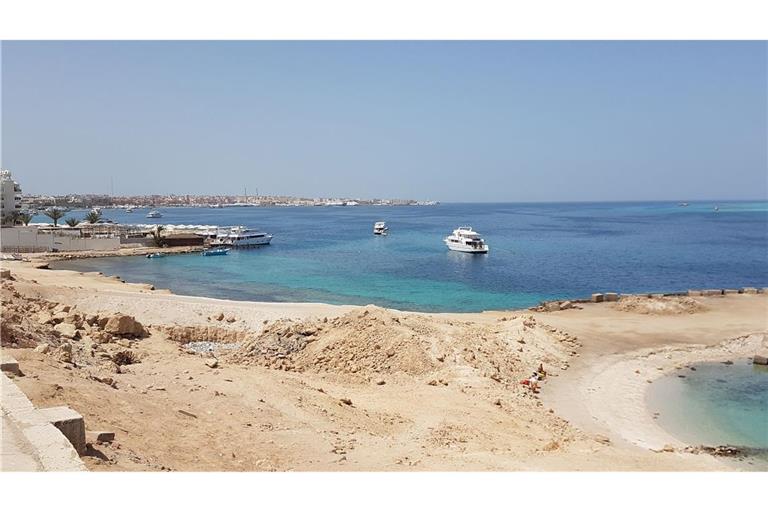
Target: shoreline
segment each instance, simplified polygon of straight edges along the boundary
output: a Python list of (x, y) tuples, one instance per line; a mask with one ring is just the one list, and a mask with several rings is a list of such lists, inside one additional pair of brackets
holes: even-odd
[[(611, 303), (583, 304), (583, 308), (544, 312), (527, 310), (488, 311), (479, 313), (430, 313), (384, 310), (407, 317), (418, 318), (426, 322), (474, 324), (493, 328), (509, 316), (533, 317), (580, 339), (585, 349), (574, 352), (561, 370), (553, 368), (543, 388), (541, 399), (545, 407), (551, 407), (556, 413), (602, 446), (601, 436), (608, 434), (609, 444), (646, 460), (644, 453), (653, 453), (669, 463), (668, 456), (678, 457), (693, 470), (730, 468), (725, 462), (708, 455), (683, 453), (684, 444), (657, 425), (646, 405), (645, 394), (651, 382), (668, 371), (696, 362), (754, 355), (755, 338), (747, 343), (732, 340), (745, 333), (741, 326), (729, 325), (715, 329), (707, 343), (693, 344), (682, 341), (664, 345), (657, 342), (655, 333), (647, 340), (642, 330), (635, 332), (635, 325), (657, 326), (664, 335), (667, 325), (701, 320), (704, 325), (712, 323), (722, 326), (730, 311), (741, 311), (741, 304), (751, 305), (744, 322), (754, 326), (754, 309), (760, 309), (768, 300), (764, 293), (695, 298), (712, 307), (712, 311), (683, 316), (669, 317), (620, 312)], [(152, 290), (152, 284), (126, 283), (114, 277), (61, 269), (45, 270), (35, 268), (38, 262), (3, 262), (3, 267), (45, 292), (45, 298), (73, 304), (80, 310), (117, 311), (138, 316), (147, 326), (181, 322), (185, 325), (218, 326), (222, 329), (260, 333), (267, 323), (281, 320), (300, 321), (313, 318), (336, 317), (367, 308), (363, 306), (340, 306), (318, 303), (282, 303), (242, 301), (194, 296), (177, 295), (165, 290)], [(629, 339), (622, 344), (611, 343), (611, 332), (600, 332), (598, 337), (581, 330), (585, 321), (605, 327), (606, 321)], [(211, 320), (211, 311), (220, 311), (238, 318), (231, 323), (218, 324)], [(595, 417), (590, 421), (582, 421), (583, 412)], [(675, 453), (663, 451), (666, 444), (673, 446)], [(562, 389), (570, 389), (571, 394), (562, 395)], [(638, 343), (646, 343), (644, 347), (631, 347)]]
[[(656, 291), (647, 291), (630, 293), (610, 292), (597, 292), (592, 295), (601, 295), (597, 301), (592, 297), (556, 297), (544, 300), (526, 307), (491, 309), (476, 311), (444, 311), (399, 309), (394, 307), (384, 306), (379, 307), (410, 313), (431, 314), (484, 314), (528, 311), (537, 312), (549, 312), (562, 310), (563, 303), (570, 307), (581, 307), (579, 305), (606, 302), (614, 302), (623, 297), (657, 298), (670, 297), (701, 297), (706, 296), (768, 294), (768, 286), (743, 286), (739, 288), (717, 288), (696, 290)], [(186, 246), (157, 248), (153, 247), (124, 247), (115, 251), (82, 251), (63, 253), (33, 253), (26, 261), (43, 265), (53, 263), (84, 259), (141, 256), (159, 252), (165, 254), (190, 254), (204, 251), (206, 247)], [(310, 304), (349, 307), (359, 307), (373, 304), (358, 304), (311, 302), (256, 301), (245, 299), (237, 299), (182, 294), (178, 296), (199, 297), (207, 299), (264, 304)], [(86, 275), (94, 272), (107, 277), (123, 278), (120, 276), (105, 274), (96, 270), (89, 272), (59, 268), (50, 270), (71, 271)], [(122, 280), (131, 285), (156, 287), (155, 283), (136, 282)], [(606, 298), (609, 295), (615, 295), (613, 299)]]

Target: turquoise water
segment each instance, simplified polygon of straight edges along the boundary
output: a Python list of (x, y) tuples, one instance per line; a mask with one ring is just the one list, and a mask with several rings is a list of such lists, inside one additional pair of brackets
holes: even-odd
[[(640, 292), (684, 290), (690, 288), (768, 286), (768, 202), (720, 202), (716, 213), (713, 202), (700, 202), (684, 208), (670, 203), (443, 204), (432, 207), (400, 207), (202, 208), (165, 208), (162, 223), (244, 225), (260, 228), (276, 235), (271, 246), (253, 250), (235, 251), (224, 257), (206, 258), (193, 254), (154, 259), (135, 257), (92, 259), (57, 263), (55, 267), (86, 271), (97, 270), (135, 282), (149, 282), (177, 293), (243, 300), (369, 304), (419, 311), (474, 311), (528, 307), (546, 299), (583, 297), (597, 291)], [(484, 236), (492, 248), (487, 256), (448, 252), (441, 239), (458, 225), (472, 225)], [(105, 210), (106, 217), (123, 223), (149, 223), (145, 209), (128, 214), (120, 210)], [(391, 235), (377, 238), (371, 234), (374, 221), (387, 220)]]
[(666, 430), (682, 441), (692, 444), (743, 446), (763, 450), (761, 458), (768, 463), (765, 452), (768, 448), (768, 367), (752, 365), (750, 360), (736, 360), (732, 366), (719, 362), (692, 365), (696, 370), (684, 369), (659, 379), (650, 386), (647, 401), (650, 411), (659, 413), (657, 421)]

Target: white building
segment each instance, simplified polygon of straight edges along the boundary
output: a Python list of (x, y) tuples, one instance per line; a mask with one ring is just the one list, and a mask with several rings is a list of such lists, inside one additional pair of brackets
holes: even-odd
[(18, 212), (21, 210), (22, 192), (20, 185), (15, 181), (13, 179), (10, 170), (0, 170), (0, 214), (3, 218), (11, 212), (15, 211)]

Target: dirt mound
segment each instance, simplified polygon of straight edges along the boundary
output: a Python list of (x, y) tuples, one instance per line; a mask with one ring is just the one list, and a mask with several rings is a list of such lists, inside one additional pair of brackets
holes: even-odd
[(708, 308), (695, 299), (688, 297), (657, 297), (627, 296), (620, 299), (614, 307), (621, 311), (643, 314), (656, 315), (670, 315), (691, 314), (706, 311)]
[(35, 347), (40, 344), (59, 345), (60, 333), (56, 332), (51, 325), (41, 325), (35, 321), (34, 314), (40, 311), (46, 311), (54, 305), (43, 300), (27, 300), (18, 293), (6, 281), (2, 289), (2, 303), (0, 323), (0, 341), (3, 347), (23, 347), (28, 348)]
[(259, 364), (267, 367), (286, 370), (368, 375), (397, 373), (415, 376), (444, 371), (459, 375), (475, 374), (501, 382), (512, 382), (526, 375), (540, 363), (559, 366), (568, 358), (576, 342), (569, 336), (557, 333), (550, 327), (538, 323), (530, 316), (517, 317), (494, 324), (482, 325), (409, 313), (399, 313), (368, 305), (338, 318), (296, 323), (283, 321), (267, 326), (263, 332), (226, 357), (230, 362)]

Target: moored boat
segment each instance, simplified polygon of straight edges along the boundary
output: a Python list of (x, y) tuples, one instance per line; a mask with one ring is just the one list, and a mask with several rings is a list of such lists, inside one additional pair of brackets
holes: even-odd
[(162, 213), (157, 210), (151, 210), (146, 216), (146, 218), (160, 218), (162, 217)]
[(388, 227), (387, 227), (385, 222), (383, 221), (379, 221), (374, 224), (373, 233), (375, 235), (387, 235), (388, 233)]
[(444, 239), (445, 243), (450, 250), (469, 253), (488, 253), (489, 247), (478, 233), (474, 231), (472, 227), (460, 227), (451, 232), (453, 233)]
[(152, 259), (157, 258), (161, 258), (167, 256), (163, 253), (157, 252), (155, 253), (147, 254), (146, 258), (150, 258)]
[(269, 244), (274, 236), (265, 232), (240, 226), (230, 228), (228, 231), (219, 232), (211, 246), (220, 246), (237, 248), (246, 247), (250, 247)]
[(228, 247), (215, 247), (204, 251), (202, 253), (203, 256), (221, 256), (229, 254), (230, 248)]

